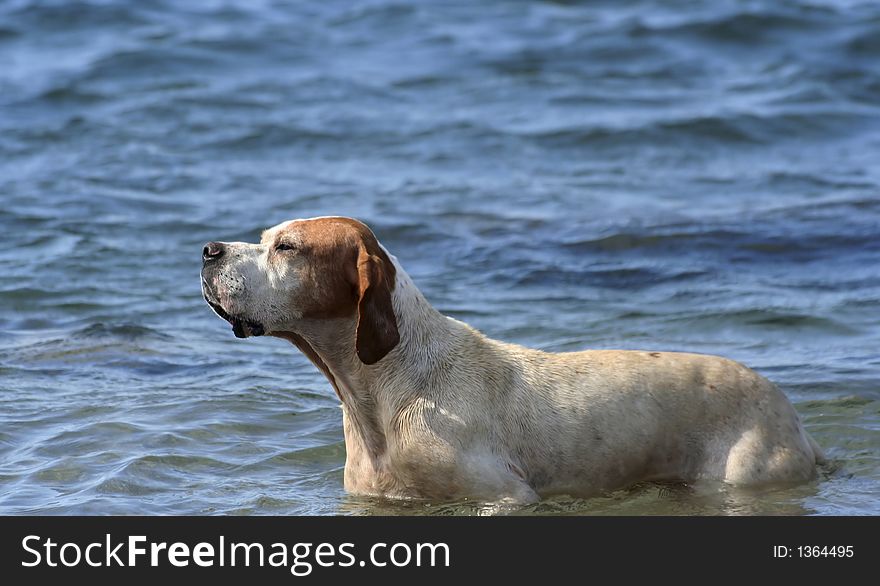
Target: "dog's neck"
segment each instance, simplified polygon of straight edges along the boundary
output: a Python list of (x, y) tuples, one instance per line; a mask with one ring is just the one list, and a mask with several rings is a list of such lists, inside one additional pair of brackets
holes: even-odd
[(411, 401), (430, 392), (433, 372), (439, 364), (447, 366), (451, 357), (451, 338), (461, 335), (462, 324), (439, 313), (424, 297), (406, 273), (395, 261), (396, 276), (392, 302), (397, 319), (400, 341), (388, 354), (371, 366), (362, 363), (355, 350), (357, 316), (332, 319), (302, 320), (295, 331), (274, 334), (292, 342), (320, 369), (334, 387), (343, 407), (346, 445), (350, 457), (362, 450), (376, 466), (387, 449), (386, 423)]

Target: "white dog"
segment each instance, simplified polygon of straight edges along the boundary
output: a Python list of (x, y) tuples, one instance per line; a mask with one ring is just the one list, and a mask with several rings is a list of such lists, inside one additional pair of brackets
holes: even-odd
[(328, 377), (342, 404), (346, 451), (345, 488), (358, 494), (445, 500), (465, 497), (530, 503), (550, 494), (590, 495), (647, 480), (692, 481), (707, 479), (742, 485), (804, 481), (814, 477), (822, 452), (805, 431), (791, 403), (772, 383), (748, 368), (725, 358), (696, 354), (630, 351), (593, 351), (549, 353), (489, 339), (471, 327), (436, 311), (364, 223), (344, 217), (324, 217), (286, 222), (265, 231), (259, 244), (210, 242), (203, 249), (202, 288), (206, 300), (218, 315), (232, 324), (235, 336), (270, 335), (291, 341)]

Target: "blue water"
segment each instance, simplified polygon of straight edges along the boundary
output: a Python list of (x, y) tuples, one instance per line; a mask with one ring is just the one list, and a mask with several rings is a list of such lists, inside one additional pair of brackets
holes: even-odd
[(477, 514), (493, 511), (480, 503), (393, 503), (346, 496), (341, 486), (344, 457), (340, 412), (331, 387), (291, 345), (275, 339), (237, 340), (203, 303), (199, 288), (200, 250), (206, 240), (255, 240), (262, 228), (293, 217), (349, 214), (367, 221), (439, 309), (501, 339), (550, 350), (633, 348), (718, 353), (743, 361), (780, 384), (834, 463), (813, 483), (785, 490), (737, 491), (720, 487), (636, 487), (591, 500), (557, 499), (521, 510), (518, 514), (880, 514), (880, 3), (840, 0), (572, 2), (258, 1), (5, 0), (0, 9), (0, 513)]

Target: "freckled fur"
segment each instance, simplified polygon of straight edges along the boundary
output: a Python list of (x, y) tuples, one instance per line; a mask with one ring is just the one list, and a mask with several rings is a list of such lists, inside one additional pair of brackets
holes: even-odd
[[(228, 257), (210, 276), (208, 291), (229, 313), (261, 323), (268, 334), (293, 341), (324, 372), (341, 398), (346, 446), (345, 487), (352, 493), (442, 500), (466, 497), (527, 503), (552, 494), (592, 495), (645, 480), (720, 480), (741, 486), (812, 479), (822, 452), (806, 433), (789, 401), (772, 383), (741, 364), (720, 357), (682, 353), (603, 350), (552, 354), (490, 339), (468, 325), (440, 314), (428, 303), (393, 256), (389, 255), (365, 226), (355, 220), (331, 217), (286, 222), (264, 232), (260, 245), (230, 243)], [(390, 304), (372, 309), (381, 325), (377, 340), (369, 341), (372, 363), (364, 363), (357, 342), (365, 278), (389, 296)], [(301, 246), (299, 253), (273, 257), (270, 247), (281, 238)], [(358, 270), (359, 262), (375, 263), (367, 273)]]

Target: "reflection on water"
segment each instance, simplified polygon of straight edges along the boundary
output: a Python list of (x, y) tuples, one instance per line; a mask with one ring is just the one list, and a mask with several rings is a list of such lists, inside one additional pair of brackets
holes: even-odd
[(517, 506), (501, 503), (460, 502), (439, 504), (415, 501), (404, 502), (348, 496), (339, 507), (339, 514), (370, 515), (633, 515), (803, 515), (821, 513), (820, 509), (809, 505), (810, 500), (820, 494), (819, 483), (833, 480), (834, 474), (829, 468), (814, 482), (791, 487), (737, 488), (717, 483), (705, 483), (694, 485), (666, 483), (645, 483), (597, 497), (584, 499), (561, 496), (549, 498), (533, 505)]

